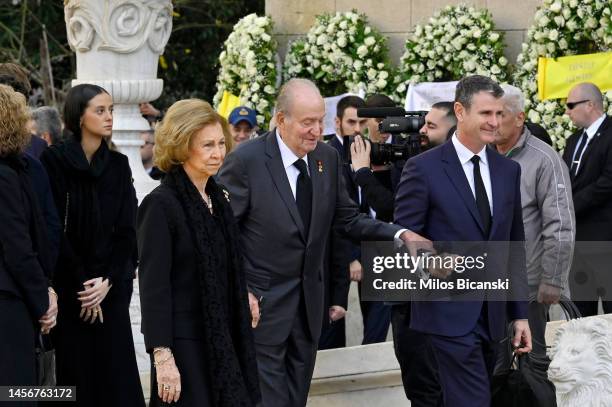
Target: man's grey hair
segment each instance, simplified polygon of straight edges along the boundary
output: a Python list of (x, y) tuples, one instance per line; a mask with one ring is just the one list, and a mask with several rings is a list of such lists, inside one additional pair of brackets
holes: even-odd
[(599, 110), (602, 111), (604, 110), (603, 101), (603, 96), (601, 90), (595, 84), (588, 82), (584, 82), (574, 86), (578, 89), (582, 99), (587, 99), (593, 102), (594, 106)]
[(502, 98), (505, 108), (514, 114), (524, 112), (525, 106), (525, 101), (524, 96), (521, 90), (514, 86), (507, 84), (500, 85), (503, 90), (504, 94)]
[(458, 82), (456, 89), (455, 98), (455, 102), (461, 103), (462, 106), (466, 109), (470, 109), (474, 95), (480, 92), (486, 92), (498, 99), (503, 96), (504, 92), (498, 83), (487, 77), (479, 75), (466, 76)]
[(44, 106), (32, 110), (32, 120), (36, 121), (38, 136), (45, 132), (50, 133), (51, 143), (56, 145), (62, 141), (61, 132), (62, 128), (62, 124), (59, 112), (55, 107)]
[(296, 91), (297, 91), (301, 88), (310, 88), (315, 91), (320, 96), (321, 96), (320, 92), (315, 83), (307, 79), (301, 78), (292, 78), (284, 84), (281, 87), (278, 94), (275, 107), (275, 112), (282, 112), (289, 116), (292, 107), (292, 103), (295, 98)]

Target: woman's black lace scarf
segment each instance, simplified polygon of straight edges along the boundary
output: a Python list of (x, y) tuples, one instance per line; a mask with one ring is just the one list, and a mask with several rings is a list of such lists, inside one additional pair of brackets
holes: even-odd
[[(242, 259), (240, 255), (238, 230), (232, 210), (222, 190), (211, 177), (207, 183), (206, 191), (212, 199), (215, 216), (221, 217), (222, 231), (217, 225), (198, 191), (182, 168), (178, 167), (168, 173), (162, 182), (177, 192), (178, 198), (184, 210), (196, 251), (196, 262), (199, 274), (204, 321), (206, 353), (209, 359), (207, 366), (212, 385), (212, 400), (214, 406), (249, 406), (257, 404), (261, 399), (259, 385), (245, 278), (242, 269)], [(227, 273), (228, 289), (223, 291), (217, 278), (218, 266), (221, 262), (219, 256), (227, 256), (227, 270), (221, 271)], [(227, 251), (218, 249), (215, 244), (214, 234), (224, 233), (226, 241)]]

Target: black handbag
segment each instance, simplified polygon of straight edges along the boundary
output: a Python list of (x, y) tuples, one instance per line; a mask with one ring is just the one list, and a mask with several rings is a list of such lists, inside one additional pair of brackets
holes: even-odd
[[(551, 361), (547, 356), (540, 356), (530, 353), (525, 355), (508, 357), (510, 365), (496, 372), (492, 379), (491, 385), (492, 401), (491, 407), (556, 407), (556, 393), (554, 384), (548, 379), (547, 374), (548, 367)], [(573, 302), (565, 296), (561, 296), (559, 304), (564, 313), (567, 320), (580, 318), (581, 314)], [(504, 352), (514, 353), (509, 343), (513, 335), (512, 325), (509, 325), (508, 336)]]
[(38, 334), (35, 348), (37, 384), (39, 386), (56, 386), (55, 358), (55, 350), (51, 348), (49, 335)]
[[(532, 368), (532, 361), (528, 354), (518, 356), (515, 354), (512, 359), (511, 365), (506, 369), (494, 375), (492, 379), (491, 386), (492, 407), (557, 407), (555, 385), (547, 378), (546, 373), (542, 374), (541, 370)], [(515, 360), (517, 367), (513, 368)]]

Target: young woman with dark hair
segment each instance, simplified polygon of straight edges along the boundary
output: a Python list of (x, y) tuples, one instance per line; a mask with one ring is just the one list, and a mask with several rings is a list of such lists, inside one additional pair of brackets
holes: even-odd
[(103, 137), (111, 136), (113, 121), (113, 103), (111, 97), (102, 87), (83, 83), (72, 88), (68, 93), (64, 110), (65, 127), (68, 137), (64, 143), (48, 148), (40, 158), (49, 174), (55, 201), (64, 230), (54, 282), (60, 296), (59, 308), (63, 310), (53, 337), (56, 348), (58, 385), (77, 386), (77, 405), (90, 407), (101, 406), (144, 406), (144, 399), (138, 375), (129, 315), (129, 307), (135, 268), (134, 256), (136, 248), (135, 221), (137, 202), (127, 157), (117, 152), (110, 151)]

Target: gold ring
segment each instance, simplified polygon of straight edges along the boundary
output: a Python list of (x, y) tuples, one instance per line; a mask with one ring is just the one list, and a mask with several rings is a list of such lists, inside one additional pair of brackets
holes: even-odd
[(170, 390), (170, 385), (163, 385), (163, 389), (167, 391)]

